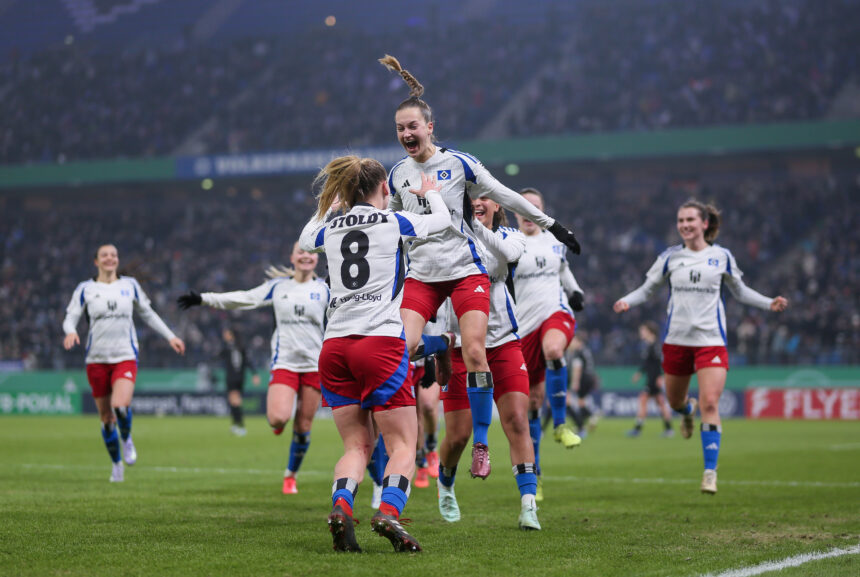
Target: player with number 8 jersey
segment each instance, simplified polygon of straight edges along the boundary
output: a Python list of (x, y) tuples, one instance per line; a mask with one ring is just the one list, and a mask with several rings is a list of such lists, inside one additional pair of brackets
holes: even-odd
[[(319, 361), (323, 396), (333, 412), (333, 417), (344, 445), (344, 454), (335, 466), (331, 513), (328, 520), (335, 550), (361, 551), (355, 537), (352, 516), (353, 501), (368, 461), (368, 453), (375, 440), (373, 421), (379, 427), (389, 456), (383, 479), (381, 503), (371, 522), (372, 530), (389, 539), (397, 551), (421, 551), (420, 545), (400, 524), (399, 517), (406, 503), (415, 466), (417, 431), (414, 391), (408, 378), (409, 361), (400, 311), (405, 265), (404, 242), (443, 231), (450, 219), (433, 180), (422, 174), (421, 185), (414, 193), (427, 199), (431, 213), (426, 215), (399, 213), (386, 209), (389, 193), (385, 170), (377, 160), (347, 156), (332, 160), (320, 173), (315, 182), (322, 185), (317, 212), (301, 233), (300, 245), (304, 250), (327, 253), (331, 287), (327, 326)], [(335, 217), (332, 208), (339, 206), (346, 213)]]

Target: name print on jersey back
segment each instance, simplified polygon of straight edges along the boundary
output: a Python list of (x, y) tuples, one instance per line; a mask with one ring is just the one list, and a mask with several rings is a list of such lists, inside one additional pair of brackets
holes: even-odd
[(353, 207), (348, 214), (332, 218), (328, 223), (317, 225), (313, 247), (317, 251), (324, 249), (328, 257), (332, 297), (328, 305), (328, 325), (325, 338), (354, 335), (401, 336), (402, 332), (399, 310), (406, 269), (404, 240), (427, 235), (423, 216), (398, 214), (388, 210), (379, 210), (368, 204), (360, 204)]

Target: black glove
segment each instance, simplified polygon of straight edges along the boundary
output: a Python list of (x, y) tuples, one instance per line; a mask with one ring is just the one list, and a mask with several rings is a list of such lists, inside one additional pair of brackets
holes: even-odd
[(186, 294), (182, 295), (177, 298), (178, 307), (182, 310), (187, 310), (194, 306), (198, 306), (202, 304), (202, 299), (201, 295), (191, 290)]
[(567, 229), (557, 221), (556, 221), (547, 229), (552, 233), (554, 237), (570, 249), (574, 254), (579, 255), (581, 252), (581, 247), (573, 232)]
[(570, 306), (572, 310), (577, 312), (583, 310), (584, 306), (584, 294), (576, 290), (570, 297), (568, 301)]

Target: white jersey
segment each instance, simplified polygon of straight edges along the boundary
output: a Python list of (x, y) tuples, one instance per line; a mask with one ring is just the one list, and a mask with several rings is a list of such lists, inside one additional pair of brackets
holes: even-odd
[[(525, 237), (525, 250), (517, 265), (514, 277), (515, 296), (517, 303), (517, 316), (520, 326), (520, 334), (527, 335), (538, 329), (544, 321), (557, 312), (562, 311), (574, 316), (566, 301), (566, 294), (562, 283), (563, 277), (570, 275), (566, 255), (566, 247), (545, 230), (535, 235)], [(578, 288), (574, 279), (573, 284)]]
[(436, 192), (426, 194), (436, 212), (426, 216), (378, 209), (366, 203), (356, 205), (345, 215), (336, 217), (327, 222), (313, 220), (305, 226), (300, 239), (300, 246), (306, 251), (327, 253), (332, 295), (328, 307), (328, 323), (324, 339), (354, 335), (404, 337), (400, 308), (405, 271), (405, 242), (443, 230), (448, 221), (444, 204)]
[(632, 307), (644, 302), (667, 280), (670, 285), (670, 297), (667, 308), (667, 332), (663, 341), (669, 344), (688, 346), (726, 346), (726, 331), (725, 307), (722, 297), (722, 287), (726, 285), (740, 302), (763, 309), (769, 308), (772, 300), (747, 287), (741, 279), (742, 274), (729, 250), (717, 245), (712, 245), (701, 251), (692, 251), (680, 244), (668, 249), (661, 254), (646, 274), (645, 283), (621, 299)]
[(318, 360), (322, 345), (326, 311), (329, 299), (329, 291), (324, 282), (317, 280), (298, 282), (291, 278), (275, 278), (251, 290), (220, 293), (203, 293), (201, 297), (204, 304), (215, 308), (249, 310), (271, 305), (274, 311), (276, 327), (271, 339), (271, 370), (284, 369), (299, 373), (314, 372), (318, 371)]
[(546, 228), (555, 221), (541, 212), (517, 193), (498, 182), (478, 160), (466, 153), (444, 148), (437, 148), (433, 156), (424, 163), (420, 163), (409, 157), (400, 161), (390, 170), (388, 183), (391, 193), (390, 209), (422, 214), (426, 212), (427, 202), (408, 191), (420, 188), (422, 172), (436, 179), (443, 199), (450, 213), (450, 226), (440, 234), (413, 242), (409, 250), (409, 277), (424, 282), (439, 282), (487, 272), (484, 259), (472, 228), (471, 198), (486, 197)]
[(105, 283), (90, 279), (79, 284), (76, 288), (66, 311), (63, 327), (65, 334), (77, 333), (76, 327), (84, 311), (88, 313), (90, 325), (86, 345), (86, 364), (99, 363), (113, 364), (128, 360), (137, 360), (139, 348), (137, 335), (132, 317), (134, 310), (152, 328), (167, 340), (177, 337), (152, 308), (149, 299), (135, 278), (122, 276), (112, 283)]
[(486, 342), (486, 348), (494, 348), (519, 338), (516, 306), (509, 290), (507, 280), (516, 263), (522, 256), (526, 241), (524, 236), (517, 228), (499, 227), (493, 232), (476, 222), (472, 225), (485, 249), (486, 261), (490, 283), (490, 311)]

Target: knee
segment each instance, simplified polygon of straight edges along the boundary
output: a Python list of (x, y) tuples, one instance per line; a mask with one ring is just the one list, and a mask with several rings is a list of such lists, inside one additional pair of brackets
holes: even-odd
[(564, 354), (564, 348), (561, 343), (553, 342), (543, 344), (544, 358), (549, 361), (556, 361), (562, 359)]
[(509, 438), (516, 438), (525, 435), (529, 435), (529, 429), (528, 420), (526, 415), (515, 414), (513, 415), (506, 415), (502, 421), (503, 428), (507, 433)]
[(700, 399), (699, 412), (704, 416), (717, 416), (719, 413), (719, 397), (715, 398), (704, 396)]
[(279, 429), (285, 427), (289, 420), (289, 416), (284, 416), (279, 414), (269, 413), (267, 415), (267, 419), (271, 427)]
[(463, 343), (462, 349), (463, 362), (468, 366), (478, 366), (486, 363), (486, 351), (484, 341), (476, 341), (474, 340), (467, 343)]

